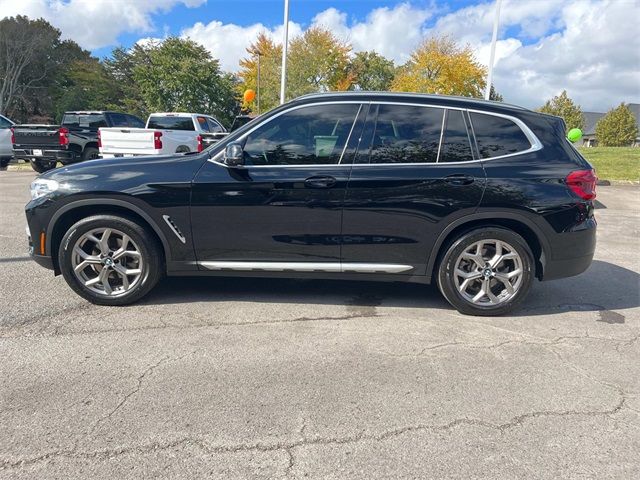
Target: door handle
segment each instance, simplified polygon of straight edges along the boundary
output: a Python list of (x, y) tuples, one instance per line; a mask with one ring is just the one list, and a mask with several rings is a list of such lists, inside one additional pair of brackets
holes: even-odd
[(444, 178), (445, 182), (451, 185), (460, 186), (470, 185), (470, 184), (474, 183), (475, 179), (474, 177), (469, 175), (463, 174), (453, 174)]
[(336, 179), (331, 176), (316, 176), (308, 178), (304, 181), (305, 186), (309, 188), (329, 188), (333, 187), (336, 183)]

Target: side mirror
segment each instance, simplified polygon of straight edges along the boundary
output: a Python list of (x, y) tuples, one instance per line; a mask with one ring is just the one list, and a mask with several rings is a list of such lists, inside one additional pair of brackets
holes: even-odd
[(243, 148), (241, 144), (236, 142), (232, 142), (226, 146), (224, 157), (224, 163), (231, 167), (239, 166), (244, 164), (244, 155)]

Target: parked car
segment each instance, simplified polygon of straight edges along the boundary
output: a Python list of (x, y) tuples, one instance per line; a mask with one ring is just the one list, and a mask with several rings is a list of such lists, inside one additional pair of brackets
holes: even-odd
[(351, 92), (309, 95), (280, 106), (238, 130), (200, 154), (139, 157), (125, 163), (114, 159), (87, 163), (49, 172), (33, 182), (26, 212), (34, 260), (64, 277), (74, 291), (95, 304), (119, 305), (132, 303), (147, 294), (164, 274), (318, 278), (436, 283), (446, 300), (463, 314), (496, 315), (511, 311), (524, 300), (535, 279), (548, 280), (576, 275), (589, 268), (595, 250), (596, 228), (594, 205), (596, 178), (592, 167), (565, 138), (565, 123), (559, 118), (501, 103), (464, 98), (410, 94)]
[(30, 161), (33, 169), (40, 173), (55, 168), (57, 161), (64, 165), (90, 159), (98, 158), (98, 128), (103, 127), (144, 127), (144, 122), (136, 116), (117, 112), (97, 111), (74, 111), (64, 113), (61, 125), (21, 125), (14, 127), (14, 141), (13, 150), (15, 157)]
[(155, 113), (150, 115), (144, 128), (101, 128), (99, 132), (100, 138), (100, 154), (102, 158), (181, 153), (200, 152), (208, 146), (226, 135), (226, 129), (213, 117), (201, 114), (173, 112), (175, 113)]
[(1, 115), (0, 116), (0, 168), (5, 168), (9, 163), (13, 156), (12, 145), (12, 128), (14, 124), (11, 120)]

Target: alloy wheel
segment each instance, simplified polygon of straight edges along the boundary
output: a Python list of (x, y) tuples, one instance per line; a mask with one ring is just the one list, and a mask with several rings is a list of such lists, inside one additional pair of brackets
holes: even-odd
[(493, 306), (505, 303), (517, 294), (522, 284), (524, 271), (522, 259), (513, 246), (506, 242), (495, 239), (484, 239), (476, 242), (467, 247), (457, 258), (453, 274), (456, 288), (462, 297), (467, 301), (478, 306)]
[(145, 266), (139, 247), (129, 236), (118, 230), (111, 228), (97, 228), (89, 231), (80, 236), (74, 245), (71, 258), (71, 263), (74, 274), (84, 287), (94, 293), (105, 296), (120, 296), (125, 294), (133, 288), (141, 281)]

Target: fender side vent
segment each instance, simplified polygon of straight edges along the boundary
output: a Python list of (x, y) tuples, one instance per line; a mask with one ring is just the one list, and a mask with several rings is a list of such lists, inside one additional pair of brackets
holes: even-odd
[(184, 244), (186, 244), (186, 239), (184, 235), (183, 235), (181, 231), (169, 215), (163, 215), (163, 218), (167, 224), (180, 241)]

